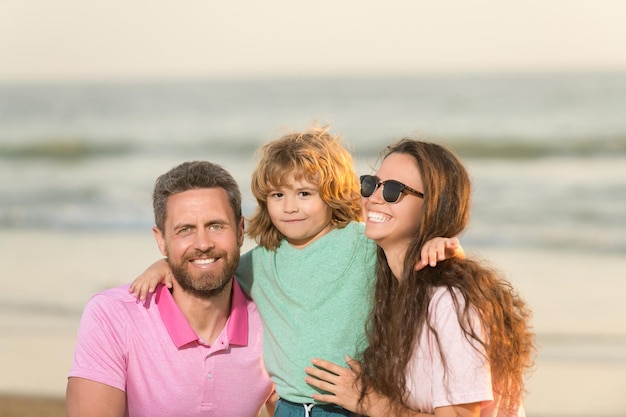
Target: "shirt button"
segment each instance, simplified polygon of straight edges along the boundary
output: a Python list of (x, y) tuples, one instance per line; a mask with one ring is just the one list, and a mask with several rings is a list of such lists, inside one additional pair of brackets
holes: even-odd
[(209, 371), (209, 373), (207, 373), (207, 379), (212, 379), (212, 375)]

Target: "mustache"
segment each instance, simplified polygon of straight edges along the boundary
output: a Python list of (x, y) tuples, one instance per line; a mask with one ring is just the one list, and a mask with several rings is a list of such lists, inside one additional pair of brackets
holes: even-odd
[(189, 254), (185, 257), (185, 261), (190, 259), (199, 257), (216, 258), (223, 258), (227, 257), (228, 254), (224, 251), (214, 250), (216, 249), (212, 249), (204, 251), (199, 250), (195, 250), (193, 253)]

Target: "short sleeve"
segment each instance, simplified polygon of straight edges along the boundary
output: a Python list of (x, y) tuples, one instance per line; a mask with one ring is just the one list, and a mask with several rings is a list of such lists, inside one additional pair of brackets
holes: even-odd
[[(430, 319), (439, 336), (439, 344), (434, 337), (430, 339), (432, 344), (431, 348), (433, 363), (433, 407), (457, 404), (491, 401), (493, 396), (490, 367), (481, 344), (476, 341), (468, 340), (459, 323), (457, 311), (451, 293), (446, 289), (439, 289), (433, 298), (430, 306), (431, 310)], [(470, 318), (470, 324), (481, 338), (482, 336), (481, 326), (477, 314), (473, 311)], [(463, 310), (463, 297), (458, 293), (457, 299), (460, 304), (459, 308)], [(445, 367), (441, 357), (440, 351), (445, 359)]]
[(91, 298), (84, 309), (79, 326), (72, 367), (69, 374), (70, 377), (81, 377), (108, 385), (126, 391), (126, 373), (128, 353), (128, 340), (125, 323), (128, 318), (124, 316), (125, 309), (114, 300), (102, 294), (98, 294)]

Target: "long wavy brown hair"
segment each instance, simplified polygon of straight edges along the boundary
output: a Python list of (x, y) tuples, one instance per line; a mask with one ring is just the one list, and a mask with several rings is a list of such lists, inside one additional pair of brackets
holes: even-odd
[[(470, 214), (470, 181), (464, 166), (452, 152), (437, 144), (408, 139), (403, 139), (385, 150), (383, 158), (392, 153), (402, 153), (413, 157), (421, 175), (425, 195), (419, 228), (405, 255), (403, 276), (398, 279), (392, 274), (382, 249), (378, 247), (378, 266), (374, 305), (367, 325), (368, 346), (360, 358), (363, 366), (360, 376), (363, 388), (362, 397), (372, 388), (390, 398), (397, 408), (407, 399), (406, 376), (407, 368), (422, 332), (428, 329), (434, 333), (435, 339), (439, 342), (436, 330), (429, 325), (429, 304), (435, 288), (442, 287), (449, 291), (456, 307), (460, 325), (466, 337), (479, 352), (483, 352), (490, 364), (494, 389), (500, 396), (502, 409), (512, 411), (517, 409), (525, 392), (524, 383), (527, 372), (531, 369), (534, 359), (534, 335), (531, 329), (531, 311), (508, 281), (484, 262), (467, 258), (461, 259), (453, 258), (440, 263), (434, 268), (428, 267), (416, 272), (414, 266), (426, 241), (439, 236), (458, 236), (467, 226)], [(470, 314), (478, 313), (483, 329), (472, 329)], [(447, 360), (441, 352), (444, 365)]]
[(297, 180), (304, 179), (313, 184), (317, 184), (321, 198), (332, 210), (331, 224), (333, 228), (344, 228), (350, 221), (361, 221), (360, 189), (351, 154), (342, 146), (340, 136), (331, 134), (328, 127), (319, 127), (315, 126), (301, 132), (288, 133), (279, 138), (264, 145), (258, 152), (260, 157), (252, 176), (251, 189), (258, 203), (256, 211), (249, 219), (247, 235), (259, 245), (271, 250), (276, 249), (284, 237), (271, 221), (267, 207), (267, 201), (269, 193), (294, 178)]

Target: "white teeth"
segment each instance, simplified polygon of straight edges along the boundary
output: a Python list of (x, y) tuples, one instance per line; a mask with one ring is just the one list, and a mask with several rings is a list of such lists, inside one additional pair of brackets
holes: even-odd
[(381, 213), (375, 212), (368, 212), (367, 216), (370, 221), (377, 222), (381, 223), (386, 222), (390, 219), (390, 216), (385, 215)]
[(199, 264), (210, 264), (215, 262), (215, 260), (214, 258), (210, 258), (208, 259), (197, 259), (193, 261), (194, 263)]

